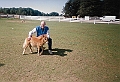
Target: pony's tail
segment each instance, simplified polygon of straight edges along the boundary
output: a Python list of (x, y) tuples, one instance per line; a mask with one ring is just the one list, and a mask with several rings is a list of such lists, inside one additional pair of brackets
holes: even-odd
[(25, 48), (25, 47), (28, 43), (28, 39), (26, 38), (23, 44), (23, 48)]

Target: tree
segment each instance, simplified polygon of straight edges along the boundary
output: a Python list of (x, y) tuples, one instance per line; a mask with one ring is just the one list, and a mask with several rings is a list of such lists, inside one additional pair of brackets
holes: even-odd
[(60, 15), (56, 12), (53, 12), (49, 13), (49, 16), (58, 16)]
[(46, 14), (37, 10), (33, 10), (32, 8), (21, 8), (23, 7), (16, 8), (12, 7), (14, 8), (2, 8), (1, 6), (0, 11), (0, 13), (5, 14), (11, 14), (24, 15), (37, 16), (59, 16), (59, 13), (55, 12), (51, 12), (49, 15), (48, 13)]
[(8, 8), (4, 8), (4, 9), (3, 13), (8, 14), (10, 13), (10, 9)]
[(116, 16), (120, 18), (120, 0), (104, 0), (102, 1), (103, 3), (103, 9), (102, 14), (105, 15), (112, 15)]
[(77, 16), (79, 14), (77, 12), (80, 5), (80, 0), (69, 0), (65, 5), (65, 7), (64, 7), (62, 12), (65, 13), (65, 16), (72, 17), (73, 16)]
[(82, 16), (86, 16), (84, 15), (89, 16), (100, 16), (101, 14), (101, 8), (100, 4), (101, 6), (101, 1), (99, 0), (81, 0), (80, 5), (78, 12), (79, 15)]
[(83, 17), (86, 16), (101, 16), (108, 15), (112, 15), (116, 16), (120, 18), (120, 0), (69, 0), (67, 1), (69, 2), (65, 3), (65, 7), (63, 7), (63, 11), (61, 12), (65, 13), (65, 16), (72, 17), (70, 16), (75, 16), (79, 15)]
[(14, 8), (10, 8), (10, 14), (15, 14), (16, 12), (15, 13), (15, 8), (13, 7)]
[(1, 6), (0, 11), (0, 13), (3, 13), (3, 10)]

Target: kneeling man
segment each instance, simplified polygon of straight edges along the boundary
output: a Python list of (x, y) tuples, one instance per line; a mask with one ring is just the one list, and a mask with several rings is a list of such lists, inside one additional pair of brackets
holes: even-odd
[(41, 35), (47, 34), (48, 40), (48, 50), (49, 54), (53, 54), (52, 51), (52, 39), (50, 38), (49, 31), (49, 27), (46, 26), (46, 22), (44, 20), (43, 22), (42, 20), (41, 25), (37, 26), (31, 31), (30, 31), (28, 36), (28, 40), (30, 40), (32, 36), (32, 34), (36, 33), (37, 35), (37, 37)]

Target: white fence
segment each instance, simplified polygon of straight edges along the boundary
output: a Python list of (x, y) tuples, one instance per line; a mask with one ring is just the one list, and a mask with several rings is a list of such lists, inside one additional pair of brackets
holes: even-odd
[(89, 17), (89, 21), (87, 17), (87, 21), (85, 18), (66, 18), (63, 16), (25, 16), (21, 15), (20, 18), (20, 19), (25, 20), (38, 20), (42, 21), (40, 20), (51, 21), (57, 21), (61, 22), (59, 21), (70, 22), (74, 22), (87, 23), (94, 23), (92, 24), (101, 23), (106, 23), (110, 24), (111, 23), (120, 24), (120, 19), (114, 22), (105, 22), (100, 20), (100, 17)]
[(21, 14), (20, 19), (25, 20), (38, 20), (42, 21), (40, 20), (53, 21), (60, 21), (58, 22), (62, 21), (71, 22), (76, 20), (77, 21), (83, 20), (83, 17), (82, 19), (80, 18), (66, 18), (63, 16), (26, 16), (22, 15)]
[(40, 20), (53, 21), (59, 21), (63, 19), (65, 19), (65, 17), (63, 16), (25, 16), (21, 15), (20, 18), (20, 19), (33, 20), (38, 20), (42, 21)]
[(19, 15), (9, 14), (0, 14), (0, 18), (18, 18), (19, 20)]

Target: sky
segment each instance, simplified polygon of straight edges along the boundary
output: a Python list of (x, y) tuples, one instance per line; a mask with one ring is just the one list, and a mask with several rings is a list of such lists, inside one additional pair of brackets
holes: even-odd
[(14, 8), (12, 7), (19, 8), (20, 7), (25, 8), (29, 8), (27, 7), (34, 9), (34, 10), (38, 10), (38, 11), (46, 13), (57, 12), (58, 12), (60, 15), (63, 8), (64, 5), (65, 7), (65, 3), (69, 0), (0, 0), (0, 7), (5, 8)]

